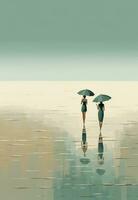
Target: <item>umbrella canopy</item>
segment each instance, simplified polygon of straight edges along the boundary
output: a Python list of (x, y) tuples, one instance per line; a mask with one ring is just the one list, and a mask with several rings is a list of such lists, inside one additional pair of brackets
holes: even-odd
[(87, 164), (90, 163), (90, 159), (88, 158), (80, 158), (80, 162), (83, 164)]
[(102, 102), (110, 100), (112, 98), (110, 96), (103, 94), (98, 95), (96, 98), (94, 98), (93, 102)]
[(96, 173), (100, 174), (98, 175), (102, 175), (106, 172), (105, 171), (104, 169), (96, 169)]
[(81, 90), (77, 93), (80, 95), (82, 95), (85, 96), (83, 95), (88, 96), (94, 96), (94, 94), (91, 90), (87, 89), (82, 89), (84, 90)]

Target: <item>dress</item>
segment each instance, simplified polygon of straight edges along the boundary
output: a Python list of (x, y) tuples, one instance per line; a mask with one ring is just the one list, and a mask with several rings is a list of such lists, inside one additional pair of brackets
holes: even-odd
[(83, 144), (86, 144), (86, 132), (83, 132), (82, 135), (82, 140)]
[(103, 122), (104, 116), (104, 105), (105, 104), (101, 103), (98, 105), (99, 111), (98, 112), (98, 116), (99, 122)]
[(87, 112), (87, 106), (86, 103), (87, 105), (87, 100), (83, 99), (82, 102), (81, 112)]
[(98, 155), (101, 160), (103, 158), (103, 154), (104, 150), (103, 142), (99, 143), (98, 144)]

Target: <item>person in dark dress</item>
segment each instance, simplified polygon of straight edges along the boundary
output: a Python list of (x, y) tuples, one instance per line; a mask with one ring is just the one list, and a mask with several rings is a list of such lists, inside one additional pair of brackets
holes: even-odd
[(87, 100), (85, 95), (84, 95), (81, 101), (82, 106), (81, 107), (82, 116), (83, 120), (83, 125), (85, 125), (86, 114), (87, 110)]
[(103, 122), (104, 116), (105, 107), (103, 103), (101, 102), (97, 105), (98, 113), (98, 117), (100, 130), (101, 130)]

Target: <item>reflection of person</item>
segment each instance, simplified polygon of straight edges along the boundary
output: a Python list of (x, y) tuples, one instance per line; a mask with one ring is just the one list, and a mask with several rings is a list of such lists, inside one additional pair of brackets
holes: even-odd
[(84, 129), (86, 128), (82, 129), (82, 138), (81, 147), (84, 153), (84, 157), (85, 155), (85, 154), (88, 148), (88, 144), (86, 140), (87, 140), (86, 129)]
[(103, 157), (104, 150), (103, 139), (101, 134), (99, 135), (98, 146), (98, 160), (99, 164), (103, 164), (104, 162), (104, 155)]
[(82, 116), (83, 120), (83, 124), (85, 124), (86, 115), (87, 109), (87, 100), (85, 95), (84, 95), (81, 101), (82, 106), (81, 107)]
[(105, 107), (103, 103), (101, 101), (97, 106), (98, 111), (99, 109), (98, 113), (98, 117), (100, 130), (101, 130), (103, 122), (104, 117), (104, 113)]

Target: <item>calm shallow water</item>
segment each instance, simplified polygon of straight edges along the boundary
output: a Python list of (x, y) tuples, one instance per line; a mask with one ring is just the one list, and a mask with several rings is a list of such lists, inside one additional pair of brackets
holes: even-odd
[[(0, 146), (0, 189), (1, 197), (6, 200), (24, 199), (29, 200), (41, 199), (54, 200), (70, 199), (74, 200), (87, 199), (94, 199), (99, 200), (103, 199), (138, 200), (138, 110), (138, 94), (135, 92), (138, 91), (138, 82), (1, 82), (0, 85)], [(85, 158), (81, 147), (82, 135), (82, 123), (80, 109), (80, 97), (75, 93), (82, 88), (90, 88), (96, 93), (106, 93), (112, 96), (112, 101), (106, 103), (106, 112), (104, 124), (102, 132), (104, 149), (103, 153), (104, 161), (103, 165), (98, 163), (98, 141), (99, 131), (97, 119), (97, 111), (95, 106), (92, 102), (92, 98), (89, 99), (86, 127), (87, 140), (88, 146)]]

